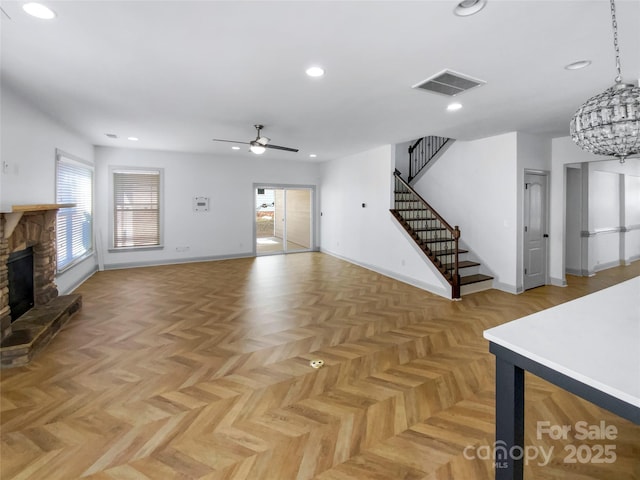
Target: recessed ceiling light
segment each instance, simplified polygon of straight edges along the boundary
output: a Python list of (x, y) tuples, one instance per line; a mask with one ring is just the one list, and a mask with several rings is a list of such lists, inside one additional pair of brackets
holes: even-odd
[(231, 148), (234, 150), (240, 150), (240, 147), (238, 146), (232, 146)]
[(447, 106), (447, 111), (456, 111), (461, 109), (462, 108), (462, 104), (455, 102), (457, 103), (452, 103)]
[(129, 140), (132, 141), (138, 141), (139, 139), (139, 138), (131, 136), (126, 138)]
[(455, 15), (460, 16), (469, 16), (477, 13), (481, 10), (486, 6), (487, 0), (463, 0), (455, 7), (454, 11)]
[(56, 16), (55, 12), (49, 8), (42, 4), (33, 2), (23, 4), (23, 10), (28, 14), (37, 18), (47, 20), (55, 18)]
[(309, 157), (311, 158), (315, 158), (318, 156), (315, 154), (310, 154)]
[(323, 76), (325, 72), (323, 68), (316, 66), (311, 66), (313, 67), (309, 67), (306, 71), (306, 74), (311, 77), (319, 77)]
[(580, 60), (582, 61), (577, 61), (567, 65), (564, 68), (568, 70), (576, 70), (584, 68), (588, 66), (592, 63), (590, 60)]

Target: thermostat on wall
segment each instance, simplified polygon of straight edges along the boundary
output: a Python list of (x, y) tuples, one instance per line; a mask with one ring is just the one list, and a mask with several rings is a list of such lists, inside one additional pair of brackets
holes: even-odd
[(194, 212), (205, 212), (209, 211), (209, 198), (207, 197), (194, 197), (193, 200), (193, 208)]

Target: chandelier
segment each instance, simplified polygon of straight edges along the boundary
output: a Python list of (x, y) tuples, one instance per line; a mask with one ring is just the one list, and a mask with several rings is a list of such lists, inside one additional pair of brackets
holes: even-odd
[(614, 85), (605, 91), (587, 100), (576, 112), (570, 122), (570, 133), (572, 140), (582, 149), (597, 155), (616, 156), (622, 164), (628, 156), (639, 154), (640, 150), (640, 88), (631, 84), (623, 84), (622, 80), (614, 0), (610, 0), (617, 73)]

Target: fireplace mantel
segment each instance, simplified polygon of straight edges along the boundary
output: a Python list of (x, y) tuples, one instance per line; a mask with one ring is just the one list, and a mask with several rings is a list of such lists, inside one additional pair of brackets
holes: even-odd
[(63, 208), (75, 207), (77, 205), (72, 203), (65, 204), (37, 204), (17, 205), (13, 205), (10, 211), (5, 211), (1, 212), (5, 217), (5, 221), (4, 238), (9, 238), (18, 224), (24, 213), (45, 211), (52, 210), (57, 210)]

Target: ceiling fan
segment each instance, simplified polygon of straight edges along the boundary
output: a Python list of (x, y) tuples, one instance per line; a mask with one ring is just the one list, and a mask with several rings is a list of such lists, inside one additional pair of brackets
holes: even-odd
[(240, 144), (245, 144), (250, 145), (250, 151), (256, 154), (260, 154), (264, 153), (267, 148), (288, 151), (294, 152), (298, 152), (299, 150), (295, 148), (285, 147), (277, 145), (270, 144), (270, 139), (261, 135), (261, 131), (264, 127), (263, 125), (257, 124), (253, 126), (257, 129), (257, 134), (255, 140), (248, 142), (235, 141), (222, 139), (213, 139), (213, 141), (233, 143)]

